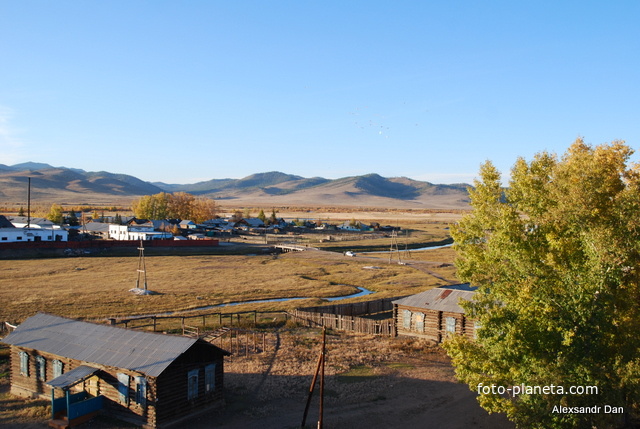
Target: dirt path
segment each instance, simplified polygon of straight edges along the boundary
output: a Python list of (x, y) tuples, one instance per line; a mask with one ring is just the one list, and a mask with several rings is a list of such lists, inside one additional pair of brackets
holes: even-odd
[[(369, 336), (344, 334), (328, 336), (326, 372), (324, 423), (325, 428), (479, 428), (505, 429), (514, 427), (503, 415), (490, 415), (480, 408), (468, 387), (455, 381), (448, 357), (438, 348), (430, 347), (425, 343), (408, 339), (394, 339)], [(308, 390), (314, 372), (319, 350), (318, 332), (308, 331), (304, 334), (283, 332), (277, 353), (264, 356), (233, 358), (226, 364), (225, 375), (227, 406), (223, 409), (208, 413), (193, 420), (190, 429), (221, 428), (251, 428), (255, 427), (279, 429), (300, 427)], [(306, 427), (316, 427), (319, 400), (316, 388)], [(269, 371), (268, 379), (264, 377), (263, 368)]]

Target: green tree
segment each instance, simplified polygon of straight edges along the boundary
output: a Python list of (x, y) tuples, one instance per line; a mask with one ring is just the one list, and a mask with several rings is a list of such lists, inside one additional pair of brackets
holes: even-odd
[(62, 224), (63, 222), (63, 210), (61, 206), (57, 204), (53, 203), (47, 215), (47, 219), (56, 224)]
[(73, 208), (69, 213), (68, 218), (67, 216), (67, 221), (70, 226), (77, 226), (80, 224), (75, 211)]
[(278, 222), (277, 217), (277, 213), (274, 207), (272, 210), (272, 212), (268, 220), (268, 221), (270, 225), (274, 225)]
[(132, 210), (137, 218), (142, 219), (148, 219), (157, 220), (169, 218), (169, 201), (172, 195), (162, 192), (157, 194), (144, 196), (135, 201), (132, 206)]
[(18, 216), (26, 216), (25, 211), (23, 207), (24, 206), (20, 206), (18, 213)]
[(267, 218), (265, 214), (263, 209), (261, 209), (257, 217), (259, 219), (264, 223), (265, 223)]
[[(452, 358), (458, 378), (476, 392), (480, 383), (486, 386), (564, 386), (563, 394), (523, 394), (515, 396), (479, 394), (478, 401), (489, 412), (503, 412), (521, 428), (616, 427), (625, 424), (631, 414), (637, 413), (640, 396), (640, 220), (640, 169), (629, 162), (632, 150), (621, 141), (591, 148), (579, 138), (562, 158), (542, 152), (529, 162), (519, 158), (512, 170), (509, 188), (501, 188), (500, 174), (490, 162), (485, 163), (470, 195), (473, 210), (451, 229), (457, 254), (456, 265), (460, 278), (479, 287), (474, 301), (461, 304), (479, 324), (476, 342), (457, 335), (445, 342), (445, 348)], [(625, 414), (553, 412), (554, 406), (579, 407), (593, 405), (623, 407)], [(598, 395), (576, 395), (568, 391), (570, 386), (598, 386)]]

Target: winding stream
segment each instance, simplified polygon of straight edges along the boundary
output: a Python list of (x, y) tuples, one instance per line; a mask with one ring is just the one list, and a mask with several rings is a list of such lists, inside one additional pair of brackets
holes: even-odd
[[(232, 302), (228, 303), (198, 307), (186, 310), (156, 314), (156, 316), (167, 316), (205, 310), (245, 304), (265, 303), (272, 302), (282, 302), (316, 298), (318, 297), (294, 297), (292, 298), (280, 298), (256, 300)], [(321, 298), (329, 301), (336, 301), (368, 295), (375, 293), (375, 292), (362, 287), (356, 287), (360, 291), (354, 294), (327, 298)], [(154, 315), (146, 315), (144, 316), (137, 316), (140, 317), (148, 317)]]
[[(453, 242), (449, 244), (419, 248), (404, 250), (406, 249), (402, 249), (398, 250), (401, 252), (410, 251), (408, 252), (419, 251), (423, 251), (432, 250), (449, 247), (453, 246)], [(356, 253), (360, 254), (364, 254), (362, 255), (371, 254), (381, 254), (390, 253), (390, 251), (386, 250), (388, 251), (381, 251), (359, 252)]]

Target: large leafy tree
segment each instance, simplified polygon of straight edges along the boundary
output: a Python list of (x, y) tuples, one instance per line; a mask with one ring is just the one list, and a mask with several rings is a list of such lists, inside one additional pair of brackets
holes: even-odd
[(171, 194), (162, 192), (157, 194), (144, 196), (134, 202), (132, 209), (136, 217), (144, 219), (165, 219), (169, 218), (194, 220), (198, 224), (215, 217), (217, 209), (214, 200), (203, 197), (196, 197), (190, 194), (183, 192), (178, 192)]
[(132, 209), (136, 217), (142, 219), (152, 219), (156, 220), (170, 218), (169, 205), (169, 201), (172, 195), (161, 191), (161, 193), (143, 196), (132, 204)]
[[(456, 264), (460, 278), (480, 287), (474, 301), (462, 305), (479, 323), (476, 342), (457, 335), (444, 345), (453, 361), (458, 378), (476, 392), (480, 383), (486, 386), (556, 386), (552, 391), (523, 394), (479, 394), (478, 401), (489, 412), (503, 412), (521, 427), (541, 428), (566, 427), (615, 427), (627, 424), (638, 410), (640, 389), (640, 169), (629, 161), (633, 151), (621, 141), (593, 147), (578, 139), (562, 157), (543, 152), (529, 162), (519, 158), (512, 169), (509, 187), (502, 189), (500, 174), (489, 161), (481, 167), (480, 178), (470, 192), (472, 211), (451, 229), (457, 255)], [(563, 412), (557, 407), (601, 407), (598, 413)], [(578, 394), (569, 390), (571, 386), (597, 386), (598, 394)], [(625, 413), (605, 413), (605, 406), (622, 407)]]
[(56, 224), (62, 224), (64, 219), (62, 206), (59, 206), (61, 205), (53, 203), (46, 217), (47, 219)]

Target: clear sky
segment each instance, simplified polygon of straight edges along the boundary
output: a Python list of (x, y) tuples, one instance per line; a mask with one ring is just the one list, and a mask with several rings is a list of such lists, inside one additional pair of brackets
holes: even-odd
[(254, 173), (276, 170), (308, 177), (334, 178), (376, 172), (386, 177), (403, 176), (439, 183), (470, 182), (483, 162), (489, 158), (506, 175), (519, 155), (528, 159), (541, 150), (562, 153), (579, 135), (593, 145), (622, 139), (637, 149), (640, 141), (640, 2), (636, 1), (329, 1), (196, 1), (68, 1), (0, 0), (0, 164), (34, 161), (89, 170), (131, 174), (148, 181), (188, 183), (215, 178), (239, 178)]

